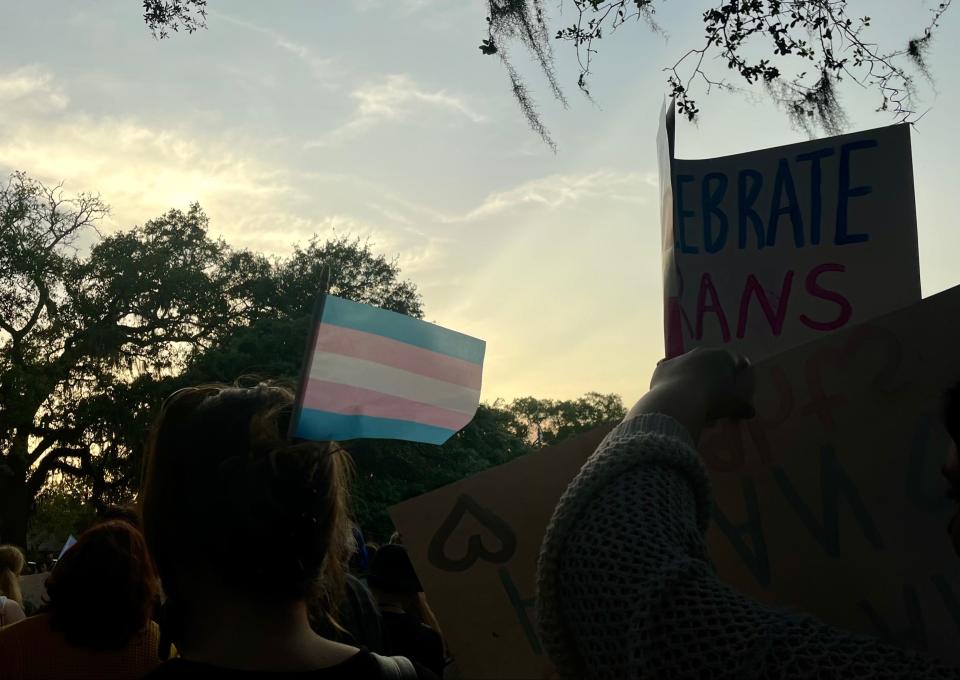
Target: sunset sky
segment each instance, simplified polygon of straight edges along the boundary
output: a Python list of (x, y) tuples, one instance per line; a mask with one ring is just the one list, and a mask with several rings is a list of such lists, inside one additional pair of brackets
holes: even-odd
[[(556, 43), (558, 73), (571, 105), (567, 111), (550, 98), (544, 80), (516, 46), (515, 54), (558, 146), (555, 154), (530, 130), (512, 97), (506, 73), (496, 58), (482, 56), (477, 48), (485, 33), (485, 5), (479, 0), (359, 0), (338, 2), (210, 0), (209, 29), (157, 42), (143, 24), (141, 4), (132, 0), (36, 0), (3, 4), (0, 34), (0, 172), (20, 170), (47, 182), (63, 181), (67, 192), (98, 191), (113, 210), (103, 230), (125, 229), (197, 200), (211, 217), (211, 230), (236, 246), (282, 255), (314, 234), (368, 237), (377, 251), (398, 257), (404, 273), (423, 293), (427, 320), (488, 340), (483, 399), (527, 395), (568, 399), (589, 391), (616, 392), (631, 400), (645, 389), (653, 365), (662, 353), (660, 260), (655, 137), (666, 77), (661, 69), (701, 40), (701, 2), (665, 2), (657, 14), (667, 36), (652, 34), (644, 24), (627, 25), (598, 45), (591, 103), (577, 93), (575, 62), (570, 44)], [(924, 296), (960, 283), (958, 214), (960, 200), (955, 121), (960, 111), (960, 14), (960, 7), (947, 13), (929, 58), (935, 84), (920, 83), (924, 116), (912, 135)], [(700, 97), (701, 123), (678, 123), (678, 157), (718, 156), (806, 139), (759, 91), (755, 97), (722, 93)], [(875, 38), (901, 41), (921, 32), (936, 1), (850, 2), (875, 18)], [(893, 123), (889, 115), (875, 113), (877, 94), (849, 83), (841, 93), (854, 131)]]

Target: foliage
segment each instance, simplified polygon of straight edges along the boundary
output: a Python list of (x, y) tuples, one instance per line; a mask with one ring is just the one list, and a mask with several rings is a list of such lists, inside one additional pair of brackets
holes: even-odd
[(215, 382), (231, 382), (243, 374), (295, 381), (298, 377), (303, 358), (304, 342), (309, 335), (317, 292), (321, 286), (323, 265), (330, 265), (329, 293), (334, 295), (420, 318), (422, 314), (422, 300), (413, 283), (401, 279), (398, 262), (373, 253), (369, 243), (347, 237), (340, 237), (322, 242), (314, 237), (306, 247), (295, 246), (291, 256), (273, 263), (251, 292), (251, 309), (248, 323), (238, 327), (193, 357), (177, 380), (184, 383)]
[(441, 446), (386, 440), (358, 440), (347, 444), (356, 466), (356, 476), (353, 488), (355, 519), (371, 539), (385, 542), (394, 529), (387, 513), (387, 508), (401, 501), (420, 495), (508, 461), (530, 450), (529, 444), (515, 434), (517, 425), (515, 416), (509, 411), (497, 406), (481, 405), (471, 423)]
[(555, 144), (539, 116), (536, 105), (529, 92), (525, 82), (516, 70), (510, 58), (508, 45), (515, 39), (532, 54), (546, 78), (554, 98), (566, 107), (566, 99), (555, 73), (553, 52), (549, 42), (549, 33), (544, 13), (542, 0), (490, 0), (487, 20), (489, 28), (488, 38), (482, 41), (480, 48), (485, 55), (498, 55), (509, 77), (513, 94), (531, 126), (551, 148), (556, 149)]
[(206, 27), (206, 0), (144, 0), (143, 5), (145, 22), (155, 38), (160, 39), (168, 37), (168, 29), (177, 32), (182, 28), (191, 34), (198, 29)]
[[(848, 79), (874, 91), (879, 98), (878, 111), (890, 111), (897, 122), (917, 119), (915, 73), (930, 79), (925, 56), (940, 20), (953, 1), (944, 0), (935, 6), (920, 31), (896, 47), (883, 46), (870, 39), (871, 16), (850, 16), (847, 0), (712, 0), (701, 14), (704, 32), (702, 45), (685, 50), (672, 65), (664, 65), (668, 90), (682, 114), (695, 121), (699, 113), (699, 90), (708, 94), (714, 89), (734, 90), (743, 87), (709, 74), (704, 64), (716, 56), (746, 87), (761, 85), (772, 99), (784, 108), (791, 121), (811, 134), (818, 128), (834, 135), (842, 132), (847, 120), (836, 91), (840, 82)], [(556, 148), (526, 84), (511, 61), (510, 48), (516, 42), (529, 52), (545, 77), (553, 97), (566, 107), (567, 102), (556, 73), (550, 37), (573, 43), (579, 65), (577, 88), (589, 97), (588, 79), (599, 41), (629, 22), (643, 21), (655, 34), (667, 33), (655, 20), (658, 0), (559, 0), (560, 9), (572, 6), (577, 20), (553, 31), (545, 14), (543, 0), (488, 0), (487, 35), (478, 47), (484, 55), (497, 55), (506, 70), (513, 94), (528, 122), (547, 144)], [(206, 26), (206, 0), (144, 0), (144, 22), (159, 40), (182, 28), (190, 33)]]
[[(0, 293), (0, 400), (5, 406), (0, 415), (0, 531), (22, 543), (30, 503), (53, 472), (90, 478), (95, 504), (123, 492), (129, 481), (117, 473), (130, 443), (117, 435), (118, 424), (132, 422), (129, 399), (163, 376), (178, 372), (192, 353), (207, 346), (244, 319), (249, 307), (243, 301), (259, 271), (248, 268), (249, 261), (206, 235), (207, 218), (197, 205), (184, 212), (174, 210), (137, 228), (98, 239), (95, 224), (109, 208), (96, 196), (65, 197), (60, 186), (50, 188), (16, 172), (0, 190), (0, 275), (5, 283)], [(80, 238), (95, 239), (86, 258), (79, 255)]]
[[(257, 318), (193, 358), (183, 373), (167, 383), (167, 391), (183, 385), (207, 382), (232, 382), (245, 375), (294, 383), (299, 376), (303, 355), (303, 343), (309, 332), (315, 295), (320, 286), (322, 263), (333, 263), (330, 284), (330, 293), (420, 318), (423, 314), (422, 301), (413, 283), (402, 280), (396, 262), (373, 253), (367, 243), (347, 237), (324, 242), (315, 240), (275, 266), (274, 285), (268, 292), (263, 290)], [(520, 428), (512, 414), (501, 408), (481, 405), (474, 420), (442, 447), (407, 442), (380, 440), (358, 440), (346, 444), (355, 462), (356, 475), (353, 493), (355, 519), (374, 537), (386, 541), (393, 529), (386, 511), (389, 506), (506, 461), (530, 449), (525, 441), (515, 434)]]
[[(356, 472), (353, 488), (353, 509), (356, 520), (372, 539), (385, 541), (393, 530), (387, 511), (390, 506), (503, 463), (539, 447), (552, 445), (605, 422), (621, 419), (626, 412), (618, 395), (589, 393), (580, 399), (560, 401), (522, 398), (509, 403), (481, 404), (472, 422), (442, 446), (390, 440), (358, 440), (344, 443), (354, 461)], [(229, 339), (197, 356), (184, 373), (167, 386), (168, 391), (184, 385), (213, 381), (231, 382), (244, 375), (295, 383), (300, 371), (303, 338), (307, 337), (312, 317), (301, 306), (301, 315), (293, 317), (264, 318), (236, 330)], [(420, 310), (418, 296), (406, 310), (402, 306), (395, 311)], [(313, 287), (319, 285), (318, 269)], [(395, 293), (386, 295), (386, 299), (395, 299)]]
[[(185, 212), (177, 210), (126, 231), (101, 238), (94, 225), (109, 210), (97, 196), (65, 197), (60, 186), (49, 188), (17, 172), (0, 189), (0, 361), (0, 519), (0, 539), (23, 544), (32, 503), (54, 473), (81, 478), (88, 484), (93, 507), (127, 499), (137, 487), (139, 458), (152, 409), (173, 384), (219, 366), (222, 378), (236, 378), (233, 370), (257, 357), (268, 359), (266, 369), (277, 372), (300, 361), (319, 271), (325, 260), (333, 265), (332, 292), (419, 316), (421, 299), (411, 283), (397, 280), (397, 263), (372, 254), (367, 244), (344, 238), (322, 243), (316, 240), (284, 260), (271, 261), (247, 251), (235, 250), (207, 235), (207, 217), (197, 204)], [(88, 255), (80, 256), (80, 239), (92, 241)], [(274, 345), (263, 342), (271, 327)], [(285, 349), (288, 362), (276, 364)]]
[[(30, 534), (35, 540), (62, 539), (106, 504), (128, 501), (138, 489), (144, 439), (156, 407), (167, 394), (182, 386), (207, 382), (234, 382), (244, 374), (296, 382), (325, 264), (331, 268), (330, 293), (420, 318), (423, 313), (421, 297), (413, 283), (402, 279), (396, 262), (373, 252), (368, 243), (345, 237), (295, 246), (289, 257), (270, 260), (208, 237), (208, 219), (197, 204), (184, 211), (175, 210), (135, 228), (103, 237), (95, 226), (108, 209), (96, 196), (65, 197), (59, 186), (51, 188), (16, 172), (0, 190), (0, 320), (0, 535), (0, 540), (25, 544), (29, 514), (35, 512)], [(617, 396), (591, 393), (578, 400), (557, 401), (528, 398), (480, 406), (473, 421), (441, 447), (406, 442), (365, 440), (347, 443), (356, 465), (354, 508), (359, 523), (383, 540), (392, 530), (385, 508), (623, 415), (623, 406)], [(80, 239), (89, 240), (89, 253), (81, 256)]]
[(538, 448), (554, 445), (604, 423), (620, 420), (625, 416), (626, 410), (619, 395), (590, 392), (583, 397), (573, 400), (562, 400), (540, 399), (533, 397), (523, 397), (514, 400), (504, 407), (515, 417), (514, 434)]
[(626, 413), (619, 395), (590, 392), (583, 397), (572, 400), (554, 400), (525, 397), (506, 403), (499, 401), (491, 405), (481, 405), (471, 423), (441, 447), (401, 442), (368, 440), (348, 444), (358, 470), (354, 491), (356, 520), (374, 539), (385, 540), (393, 529), (385, 509), (392, 505), (509, 461), (531, 451), (556, 444), (608, 422), (622, 419)]
[[(934, 7), (921, 33), (897, 48), (882, 47), (868, 38), (871, 17), (850, 17), (847, 0), (718, 0), (703, 11), (704, 43), (683, 53), (675, 63), (665, 67), (668, 89), (680, 111), (693, 121), (699, 113), (697, 86), (709, 93), (713, 88), (736, 89), (735, 85), (709, 75), (704, 66), (706, 59), (716, 56), (748, 86), (760, 84), (797, 125), (811, 133), (818, 127), (837, 135), (845, 126), (845, 114), (837, 97), (837, 84), (846, 78), (874, 91), (880, 99), (877, 111), (891, 111), (897, 121), (915, 120), (915, 71), (929, 78), (924, 56), (940, 19), (953, 2), (946, 0)], [(549, 42), (550, 31), (541, 0), (488, 0), (488, 34), (479, 47), (485, 55), (497, 54), (505, 65), (516, 98), (529, 123), (548, 144), (553, 145), (522, 80), (517, 75), (507, 51), (510, 44), (518, 40), (538, 62), (556, 98), (566, 105), (557, 82)], [(588, 82), (597, 42), (630, 21), (643, 20), (656, 34), (665, 32), (655, 21), (656, 0), (561, 0), (560, 7), (572, 5), (577, 21), (556, 31), (554, 38), (574, 43), (579, 65), (578, 88), (589, 96)]]
[(34, 512), (31, 519), (27, 545), (35, 552), (43, 546), (59, 548), (70, 535), (78, 536), (94, 520), (94, 507), (86, 501), (82, 492), (60, 485), (42, 490), (36, 499)]

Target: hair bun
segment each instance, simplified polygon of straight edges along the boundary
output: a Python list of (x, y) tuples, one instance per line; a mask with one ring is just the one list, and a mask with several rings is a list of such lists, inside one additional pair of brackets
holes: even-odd
[(325, 517), (330, 515), (336, 494), (329, 484), (331, 477), (325, 461), (331, 453), (314, 444), (284, 444), (267, 452), (253, 452), (248, 456), (231, 456), (219, 465), (219, 488), (223, 509), (231, 520), (223, 525), (238, 527), (238, 531), (223, 535), (222, 540), (232, 543), (235, 551), (237, 542), (253, 542), (268, 550), (272, 561), (258, 566), (261, 573), (268, 571), (277, 577), (297, 581), (315, 579), (327, 547)]
[[(348, 522), (348, 483), (352, 467), (337, 445), (308, 441), (290, 442), (287, 434), (295, 393), (283, 386), (259, 383), (245, 387), (206, 385), (190, 388), (168, 399), (155, 423), (145, 456), (148, 467), (141, 499), (145, 529), (169, 593), (177, 597), (179, 573), (197, 559), (210, 564), (224, 581), (234, 587), (277, 597), (305, 597), (323, 573), (324, 592), (332, 593), (342, 586), (342, 571), (348, 557), (344, 528)], [(339, 602), (340, 596), (324, 596), (332, 602)]]

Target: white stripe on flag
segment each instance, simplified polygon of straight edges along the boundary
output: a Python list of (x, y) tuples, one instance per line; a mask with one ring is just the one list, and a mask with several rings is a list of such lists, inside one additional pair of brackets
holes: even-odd
[(310, 377), (317, 380), (324, 380), (371, 390), (471, 415), (475, 412), (481, 393), (477, 390), (431, 378), (374, 362), (326, 352), (316, 352), (312, 359)]

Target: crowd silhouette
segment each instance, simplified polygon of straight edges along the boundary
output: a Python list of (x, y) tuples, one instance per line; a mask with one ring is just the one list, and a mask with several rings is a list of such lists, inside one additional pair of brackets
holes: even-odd
[[(296, 395), (287, 387), (263, 382), (253, 387), (207, 385), (180, 390), (163, 402), (148, 438), (143, 483), (136, 506), (104, 512), (63, 554), (45, 579), (46, 595), (40, 612), (26, 617), (18, 579), (27, 562), (17, 546), (0, 545), (0, 673), (5, 678), (89, 678), (272, 677), (278, 673), (308, 678), (458, 678), (435, 614), (399, 535), (381, 547), (367, 542), (348, 514), (351, 461), (338, 443), (291, 440), (287, 435)], [(752, 601), (717, 580), (702, 540), (707, 521), (708, 474), (695, 449), (700, 431), (715, 419), (752, 417), (752, 367), (745, 358), (724, 350), (696, 350), (658, 366), (649, 391), (601, 444), (559, 501), (543, 544), (538, 572), (538, 626), (556, 678), (736, 678), (957, 677), (958, 671), (894, 646), (829, 628), (810, 617), (778, 611)], [(944, 397), (944, 424), (955, 442), (960, 440), (960, 385)], [(945, 454), (944, 474), (955, 498), (960, 498), (960, 465), (955, 444)], [(950, 533), (960, 553), (960, 521), (953, 521)]]

